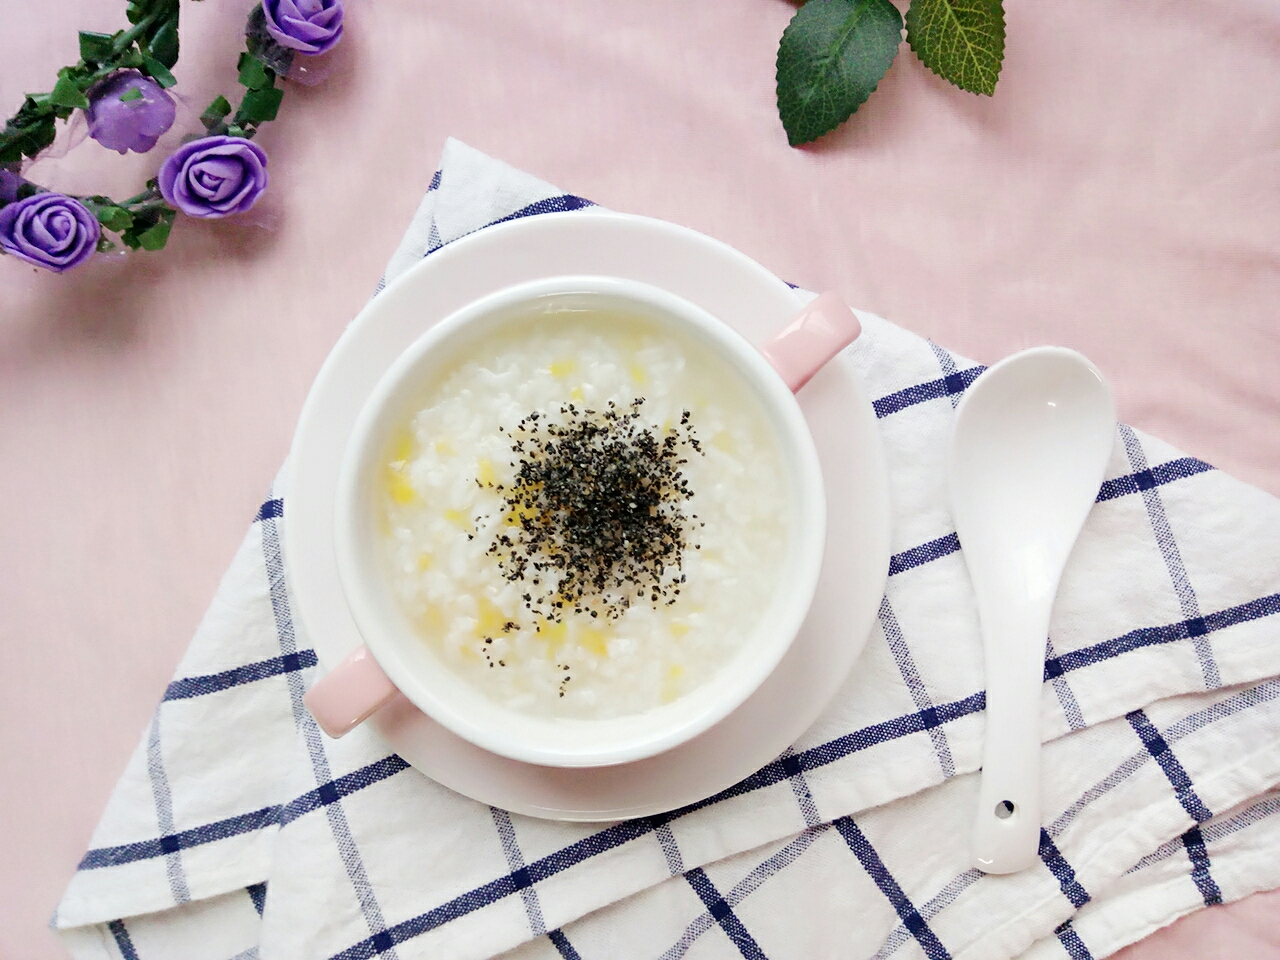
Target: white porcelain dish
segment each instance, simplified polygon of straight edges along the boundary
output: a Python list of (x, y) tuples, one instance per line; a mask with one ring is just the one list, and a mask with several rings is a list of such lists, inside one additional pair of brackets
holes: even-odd
[[(698, 801), (734, 784), (774, 758), (811, 725), (849, 673), (872, 628), (887, 576), (890, 512), (884, 456), (871, 404), (849, 365), (837, 357), (797, 395), (818, 452), (828, 492), (827, 536), (822, 573), (807, 617), (789, 650), (761, 686), (736, 710), (696, 738), (654, 757), (609, 767), (574, 769), (531, 765), (486, 751), (430, 719), (401, 697), (369, 720), (395, 751), (423, 773), (460, 793), (516, 812), (559, 820), (602, 821), (645, 815)], [(285, 495), (284, 546), (295, 621), (329, 669), (357, 648), (362, 640), (341, 592), (334, 552), (333, 512), (339, 464), (358, 411), (390, 364), (428, 328), (466, 304), (511, 284), (569, 273), (625, 277), (660, 287), (732, 323), (751, 342), (764, 342), (793, 316), (800, 302), (793, 291), (758, 264), (724, 244), (678, 226), (644, 218), (586, 211), (502, 223), (450, 244), (406, 272), (353, 321), (322, 368), (304, 407), (294, 440)]]
[[(344, 595), (367, 645), (394, 685), (417, 707), (458, 735), (494, 753), (524, 762), (563, 767), (605, 766), (653, 756), (699, 734), (723, 718), (755, 691), (782, 658), (805, 618), (820, 573), (826, 532), (825, 501), (820, 463), (804, 417), (794, 395), (763, 355), (735, 330), (691, 302), (648, 284), (613, 277), (563, 276), (517, 284), (479, 299), (434, 325), (401, 354), (377, 383), (353, 426), (340, 472), (335, 502), (335, 548)], [(740, 640), (736, 653), (709, 679), (672, 702), (642, 712), (606, 719), (538, 717), (501, 705), (444, 665), (403, 612), (385, 570), (378, 519), (380, 505), (373, 495), (384, 473), (386, 452), (416, 412), (425, 389), (477, 345), (512, 324), (535, 325), (548, 312), (569, 310), (642, 319), (656, 331), (709, 346), (735, 381), (760, 403), (786, 476), (786, 538), (774, 548), (783, 554), (773, 593)]]

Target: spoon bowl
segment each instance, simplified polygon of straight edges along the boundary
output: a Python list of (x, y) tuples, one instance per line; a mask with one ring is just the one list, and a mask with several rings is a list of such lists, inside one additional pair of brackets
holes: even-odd
[(992, 366), (972, 383), (959, 404), (948, 457), (949, 496), (957, 532), (976, 597), (983, 638), (986, 680), (986, 727), (980, 797), (970, 842), (974, 866), (988, 873), (1011, 873), (1025, 868), (1036, 860), (1041, 822), (1039, 769), (1041, 692), (1050, 615), (1062, 572), (1100, 487), (1114, 440), (1116, 419), (1112, 391), (1096, 367), (1080, 354), (1066, 348), (1040, 347), (1018, 353)]

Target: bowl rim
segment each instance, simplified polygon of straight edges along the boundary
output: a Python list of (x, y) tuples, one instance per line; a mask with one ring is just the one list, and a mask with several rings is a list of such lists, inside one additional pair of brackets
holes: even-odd
[[(817, 587), (825, 547), (826, 499), (816, 447), (795, 397), (760, 352), (728, 324), (674, 293), (637, 281), (599, 275), (563, 275), (520, 282), (488, 294), (461, 307), (419, 335), (382, 374), (356, 418), (342, 456), (334, 505), (334, 548), (340, 581), (357, 628), (381, 668), (414, 705), (455, 734), (493, 753), (527, 763), (563, 767), (608, 766), (659, 754), (702, 733), (744, 702), (777, 666), (801, 627)], [(788, 559), (767, 611), (778, 626), (768, 641), (753, 642), (757, 629), (734, 657), (711, 678), (671, 704), (613, 720), (541, 719), (518, 713), (492, 701), (440, 663), (440, 671), (474, 694), (470, 699), (427, 678), (403, 656), (410, 631), (388, 629), (388, 591), (362, 543), (371, 537), (361, 502), (369, 471), (374, 468), (392, 401), (420, 371), (458, 345), (480, 336), (486, 327), (518, 322), (512, 313), (527, 309), (540, 299), (583, 295), (621, 300), (662, 313), (679, 327), (728, 354), (724, 358), (772, 419), (781, 459), (790, 476), (792, 523)], [(608, 741), (610, 726), (618, 728), (619, 739)], [(741, 655), (754, 645), (751, 663)]]

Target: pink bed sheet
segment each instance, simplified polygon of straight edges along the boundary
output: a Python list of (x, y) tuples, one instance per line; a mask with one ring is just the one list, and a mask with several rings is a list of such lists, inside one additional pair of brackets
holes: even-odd
[[(0, 957), (36, 960), (64, 955), (44, 926), (122, 768), (285, 451), (308, 384), (345, 323), (363, 304), (424, 190), (448, 134), (605, 205), (680, 222), (732, 243), (796, 284), (827, 289), (983, 362), (1033, 344), (1055, 342), (1084, 350), (1114, 381), (1123, 418), (1273, 493), (1280, 493), (1280, 97), (1280, 7), (1270, 0), (1064, 0), (1009, 3), (1008, 56), (994, 99), (953, 90), (904, 52), (854, 120), (812, 148), (788, 148), (775, 112), (772, 71), (778, 38), (794, 8), (783, 0), (469, 0), (349, 2), (348, 31), (326, 84), (289, 91), (280, 119), (262, 133), (272, 172), (267, 229), (254, 224), (179, 222), (168, 251), (52, 277), (7, 258), (0, 265), (0, 698), (6, 718), (0, 764)], [(76, 58), (76, 29), (114, 30), (124, 22), (120, 0), (3, 1), (0, 104), (15, 109), (24, 91), (48, 89), (55, 68)], [(1127, 951), (1126, 960), (1280, 956), (1278, 893), (1194, 914)], [(232, 91), (237, 34), (251, 0), (184, 4), (183, 58), (175, 73), (197, 112), (217, 91)], [(56, 187), (126, 192), (160, 161), (150, 156), (103, 166), (113, 156), (90, 146), (58, 165)]]

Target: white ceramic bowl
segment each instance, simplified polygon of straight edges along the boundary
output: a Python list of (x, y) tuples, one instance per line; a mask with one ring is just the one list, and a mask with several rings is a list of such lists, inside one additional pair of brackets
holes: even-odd
[[(609, 277), (559, 277), (521, 284), (491, 294), (453, 313), (414, 342), (384, 373), (355, 422), (340, 468), (335, 506), (335, 553), (343, 590), (358, 629), (378, 665), (412, 703), (442, 725), (486, 750), (524, 762), (561, 767), (601, 766), (628, 762), (659, 753), (695, 737), (731, 712), (754, 692), (784, 655), (804, 620), (818, 582), (825, 542), (826, 504), (818, 456), (805, 420), (793, 394), (763, 355), (730, 327), (685, 299), (646, 284)], [(760, 400), (776, 437), (788, 482), (791, 518), (788, 548), (771, 602), (736, 654), (709, 680), (672, 703), (638, 714), (603, 720), (540, 718), (516, 712), (489, 699), (442, 664), (398, 607), (379, 555), (375, 496), (376, 482), (393, 435), (412, 418), (425, 388), (453, 358), (491, 330), (515, 322), (536, 322), (537, 311), (562, 305), (624, 311), (709, 344)]]

